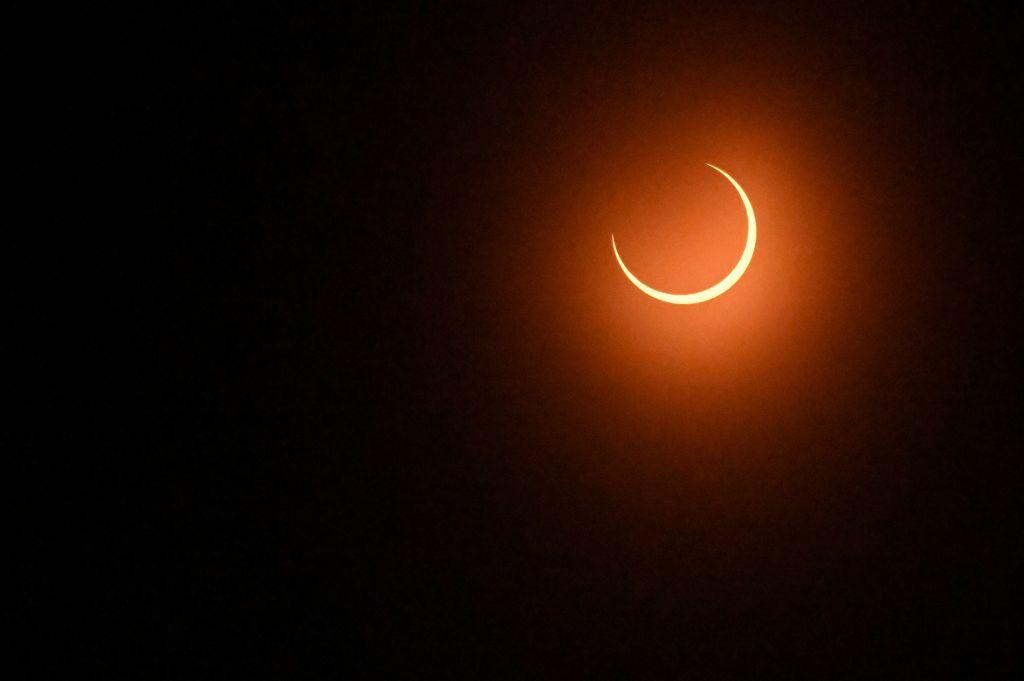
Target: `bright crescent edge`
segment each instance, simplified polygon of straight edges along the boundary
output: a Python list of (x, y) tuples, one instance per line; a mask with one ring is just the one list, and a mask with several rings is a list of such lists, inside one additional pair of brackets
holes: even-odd
[(612, 238), (613, 250), (620, 267), (629, 280), (644, 293), (658, 300), (672, 304), (694, 304), (708, 301), (722, 294), (734, 285), (745, 272), (752, 258), (756, 241), (756, 220), (752, 206), (746, 194), (738, 182), (722, 169), (709, 163), (707, 165), (724, 176), (736, 189), (744, 205), (747, 217), (748, 229), (746, 244), (739, 260), (730, 273), (715, 285), (698, 292), (686, 294), (671, 294), (652, 288), (641, 281), (627, 268), (618, 252), (613, 233)]

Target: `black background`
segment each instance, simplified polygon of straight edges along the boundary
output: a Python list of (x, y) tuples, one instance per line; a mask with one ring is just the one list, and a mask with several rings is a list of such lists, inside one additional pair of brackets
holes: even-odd
[[(123, 208), (134, 228), (109, 246), (115, 285), (133, 301), (119, 311), (146, 357), (134, 367), (155, 476), (167, 523), (147, 537), (158, 573), (143, 622), (159, 641), (155, 651), (129, 658), (163, 678), (320, 677), (724, 678), (765, 674), (907, 678), (1010, 678), (1020, 674), (1020, 618), (1009, 597), (1020, 575), (1019, 441), (1011, 438), (1017, 359), (1019, 110), (1009, 106), (1021, 83), (1010, 57), (1012, 17), (966, 4), (692, 6), (517, 3), (490, 5), (436, 2), (392, 7), (323, 5), (261, 9), (226, 2), (120, 18), (75, 67), (90, 77), (86, 106), (119, 127), (109, 160), (128, 176)], [(912, 204), (887, 191), (871, 215), (899, 215), (881, 228), (928, 265), (901, 270), (898, 251), (852, 267), (883, 271), (890, 314), (865, 337), (884, 361), (858, 367), (848, 413), (817, 428), (762, 426), (706, 438), (617, 411), (618, 401), (538, 360), (550, 311), (535, 292), (479, 286), (483, 269), (498, 261), (510, 274), (533, 266), (525, 248), (501, 261), (495, 254), (523, 241), (517, 219), (485, 220), (545, 194), (544, 183), (565, 161), (580, 109), (645, 95), (644, 74), (684, 66), (733, 76), (752, 63), (774, 63), (758, 90), (785, 101), (787, 84), (798, 83), (800, 113), (873, 134), (850, 143), (872, 162), (894, 158), (913, 176)], [(692, 448), (718, 461), (667, 471), (650, 460), (684, 456)], [(769, 464), (730, 464), (756, 450)]]

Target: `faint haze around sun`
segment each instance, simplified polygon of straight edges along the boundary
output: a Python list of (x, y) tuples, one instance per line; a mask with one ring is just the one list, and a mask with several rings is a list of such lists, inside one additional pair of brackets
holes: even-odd
[[(731, 85), (699, 71), (665, 65), (642, 93), (583, 91), (556, 128), (522, 157), (539, 171), (512, 184), (500, 229), (509, 236), (508, 248), (484, 264), (485, 290), (518, 292), (505, 298), (528, 340), (507, 349), (497, 341), (492, 365), (501, 386), (503, 352), (558, 380), (560, 388), (550, 392), (551, 409), (629, 429), (631, 421), (671, 430), (690, 429), (691, 443), (744, 439), (748, 428), (769, 436), (816, 438), (868, 401), (883, 335), (900, 331), (900, 296), (890, 295), (898, 269), (922, 266), (914, 247), (896, 247), (889, 236), (904, 198), (896, 194), (890, 178), (910, 168), (863, 122), (844, 118), (841, 99), (830, 98), (779, 65), (760, 65)], [(746, 237), (743, 209), (731, 186), (702, 164), (708, 159), (728, 170), (744, 187), (758, 216), (757, 252), (743, 277), (725, 295), (695, 306), (669, 306), (643, 295), (622, 276), (607, 241), (612, 232), (639, 278), (670, 292), (696, 290), (720, 280), (734, 265)], [(778, 99), (779, 79), (791, 78), (791, 99)], [(685, 454), (669, 465), (689, 465)]]

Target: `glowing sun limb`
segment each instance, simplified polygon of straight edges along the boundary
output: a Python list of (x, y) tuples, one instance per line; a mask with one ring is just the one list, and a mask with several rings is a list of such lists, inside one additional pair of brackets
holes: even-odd
[(725, 278), (709, 288), (694, 293), (684, 294), (673, 294), (657, 290), (640, 281), (627, 267), (619, 254), (613, 233), (612, 238), (613, 250), (620, 267), (628, 279), (644, 293), (658, 300), (672, 304), (694, 304), (708, 301), (722, 294), (734, 285), (745, 272), (752, 258), (756, 241), (756, 220), (752, 206), (742, 187), (725, 171), (711, 164), (705, 164), (724, 176), (736, 189), (745, 207), (748, 227), (746, 244), (738, 262)]

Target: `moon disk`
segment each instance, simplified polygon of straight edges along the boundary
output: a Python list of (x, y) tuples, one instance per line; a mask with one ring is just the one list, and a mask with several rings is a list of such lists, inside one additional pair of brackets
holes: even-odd
[(734, 285), (745, 272), (752, 258), (756, 240), (756, 220), (752, 206), (742, 187), (725, 171), (711, 164), (705, 164), (724, 176), (736, 189), (745, 207), (748, 227), (746, 244), (738, 262), (725, 278), (709, 288), (694, 293), (684, 294), (672, 294), (655, 289), (640, 281), (627, 267), (618, 252), (614, 236), (612, 234), (612, 247), (619, 265), (628, 279), (644, 293), (658, 300), (672, 304), (694, 304), (708, 301), (722, 294)]

